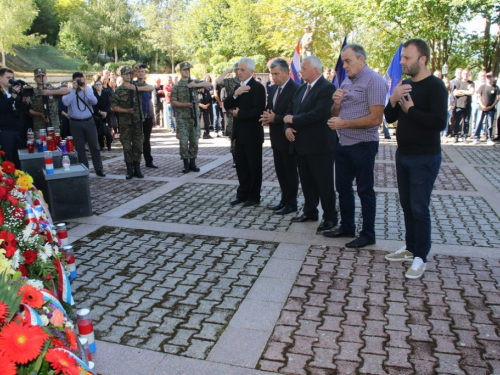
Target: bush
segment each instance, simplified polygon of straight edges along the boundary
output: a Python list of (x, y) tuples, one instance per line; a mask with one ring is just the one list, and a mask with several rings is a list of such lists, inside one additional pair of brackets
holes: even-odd
[(118, 70), (121, 67), (125, 65), (135, 66), (136, 62), (135, 60), (130, 60), (128, 61), (120, 61), (116, 63), (114, 62), (110, 62), (105, 64), (105, 67), (107, 70), (117, 72), (115, 73), (120, 74)]
[(78, 66), (78, 70), (81, 72), (87, 72), (89, 69), (89, 64), (85, 62), (79, 65)]

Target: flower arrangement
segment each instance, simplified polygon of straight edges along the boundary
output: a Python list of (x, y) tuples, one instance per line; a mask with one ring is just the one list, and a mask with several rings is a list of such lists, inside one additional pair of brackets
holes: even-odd
[(74, 315), (71, 309), (72, 300), (65, 255), (62, 251), (46, 205), (41, 194), (33, 185), (33, 179), (27, 174), (16, 169), (13, 163), (0, 160), (0, 363), (0, 375), (28, 374), (51, 375), (55, 374), (72, 375), (85, 375), (95, 374), (89, 369), (86, 354), (78, 340), (71, 319)]

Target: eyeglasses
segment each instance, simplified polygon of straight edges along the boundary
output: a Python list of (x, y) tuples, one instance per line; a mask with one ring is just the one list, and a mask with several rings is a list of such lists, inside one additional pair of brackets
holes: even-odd
[(93, 85), (97, 86), (102, 85), (102, 83), (96, 83)]

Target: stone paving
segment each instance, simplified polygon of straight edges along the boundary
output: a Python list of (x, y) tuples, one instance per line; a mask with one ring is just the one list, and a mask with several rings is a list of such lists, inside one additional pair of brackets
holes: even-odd
[[(264, 174), (261, 205), (249, 208), (232, 207), (227, 203), (235, 194), (237, 180), (226, 138), (200, 140), (200, 173), (182, 174), (175, 134), (155, 129), (153, 136), (153, 156), (159, 170), (143, 169), (146, 178), (125, 181), (121, 151), (113, 149), (103, 160), (107, 178), (90, 177), (94, 216), (67, 222), (77, 261), (78, 277), (71, 282), (77, 307), (91, 307), (98, 349), (93, 356), (98, 374), (199, 374), (258, 375), (271, 374), (500, 374), (500, 175), (497, 171), (500, 146), (443, 145), (443, 162), (432, 199), (433, 247), (426, 272), (421, 280), (406, 280), (404, 274), (407, 264), (385, 262), (384, 255), (402, 246), (404, 238), (403, 216), (398, 201), (394, 164), (395, 140), (381, 141), (376, 163), (377, 216), (376, 221), (377, 244), (361, 250), (345, 249), (345, 239), (328, 239), (315, 231), (319, 222), (291, 223), (293, 215), (275, 216), (265, 206), (279, 201), (279, 190), (272, 164), (272, 152), (267, 135), (263, 150)], [(357, 199), (358, 227), (361, 223)]]

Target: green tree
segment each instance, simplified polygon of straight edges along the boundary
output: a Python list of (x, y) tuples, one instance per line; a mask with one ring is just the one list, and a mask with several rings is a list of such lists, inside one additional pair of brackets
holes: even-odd
[(56, 0), (33, 0), (39, 11), (37, 17), (34, 19), (28, 34), (45, 34), (41, 41), (55, 46), (58, 40), (58, 36), (60, 29), (60, 22), (59, 17), (56, 11)]
[(5, 67), (5, 54), (10, 53), (15, 55), (15, 46), (25, 47), (26, 46), (38, 42), (37, 36), (33, 35), (25, 35), (24, 32), (29, 29), (38, 12), (33, 0), (0, 0), (0, 14), (3, 14), (2, 22), (0, 22), (0, 46), (2, 54), (2, 66)]

